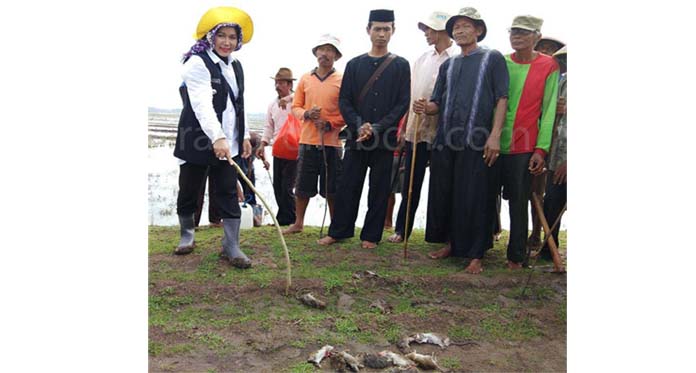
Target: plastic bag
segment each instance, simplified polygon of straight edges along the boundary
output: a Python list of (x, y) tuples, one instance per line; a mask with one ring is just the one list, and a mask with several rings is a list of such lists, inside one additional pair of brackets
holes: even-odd
[(300, 129), (301, 123), (291, 112), (280, 131), (272, 147), (272, 155), (275, 157), (291, 160), (298, 160), (298, 154), (300, 134)]

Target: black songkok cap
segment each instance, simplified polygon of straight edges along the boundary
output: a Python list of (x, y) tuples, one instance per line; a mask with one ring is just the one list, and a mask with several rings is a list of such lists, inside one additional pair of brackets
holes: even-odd
[(375, 10), (371, 10), (370, 13), (369, 18), (369, 22), (394, 22), (394, 12), (393, 10), (381, 9), (377, 9)]

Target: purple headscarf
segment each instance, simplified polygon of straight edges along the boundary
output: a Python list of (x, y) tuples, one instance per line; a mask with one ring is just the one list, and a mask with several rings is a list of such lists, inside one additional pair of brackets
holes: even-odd
[(191, 47), (189, 51), (184, 54), (182, 60), (186, 60), (192, 55), (206, 50), (210, 48), (214, 45), (214, 38), (216, 33), (220, 28), (225, 27), (234, 27), (237, 32), (237, 45), (234, 51), (241, 49), (243, 42), (242, 31), (241, 27), (237, 24), (233, 23), (220, 23), (208, 32), (204, 37), (200, 39)]

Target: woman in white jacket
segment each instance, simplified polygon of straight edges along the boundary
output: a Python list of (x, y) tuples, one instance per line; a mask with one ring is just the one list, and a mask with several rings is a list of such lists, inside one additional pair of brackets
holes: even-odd
[(194, 234), (194, 215), (198, 193), (204, 185), (207, 170), (216, 187), (214, 198), (219, 209), (224, 232), (221, 254), (228, 259), (231, 265), (240, 268), (249, 268), (252, 262), (241, 250), (239, 245), (240, 211), (237, 195), (237, 172), (228, 162), (227, 157), (239, 162), (239, 157), (247, 159), (251, 154), (251, 149), (249, 132), (245, 125), (244, 102), (244, 78), (241, 63), (230, 55), (243, 45), (249, 42), (253, 33), (253, 24), (247, 13), (235, 7), (216, 7), (206, 12), (199, 22), (195, 36), (197, 41), (183, 57), (184, 62), (180, 92), (183, 103), (174, 154), (180, 162), (179, 189), (177, 201), (177, 213), (179, 218), (181, 238), (173, 254), (182, 255), (191, 253), (195, 247)]

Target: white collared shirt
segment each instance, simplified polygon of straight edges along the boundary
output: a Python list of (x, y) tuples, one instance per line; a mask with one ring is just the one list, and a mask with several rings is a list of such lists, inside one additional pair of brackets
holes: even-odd
[[(428, 101), (433, 91), (441, 64), (449, 58), (457, 55), (461, 53), (461, 48), (454, 41), (451, 46), (440, 53), (436, 51), (435, 46), (430, 46), (428, 50), (417, 59), (412, 66), (411, 77), (411, 100), (414, 101), (422, 97)], [(424, 117), (424, 123), (419, 125), (418, 143), (423, 141), (431, 143), (434, 138), (437, 124), (437, 115), (428, 115)], [(408, 121), (406, 127), (405, 139), (410, 142), (414, 142), (415, 123), (416, 115), (409, 111)]]
[[(211, 75), (201, 58), (194, 55), (183, 65), (182, 78), (186, 85), (191, 105), (197, 119), (203, 131), (213, 143), (220, 138), (226, 138), (229, 144), (231, 156), (233, 157), (241, 153), (237, 142), (236, 111), (228, 95), (226, 107), (222, 114), (222, 125), (218, 120), (213, 105), (213, 90), (211, 86)], [(220, 65), (222, 73), (237, 98), (239, 92), (234, 71), (232, 65), (233, 57), (228, 57), (230, 63), (226, 63), (215, 54), (211, 48), (206, 51), (213, 62)], [(245, 125), (244, 134), (244, 139), (250, 139), (248, 125)], [(179, 165), (186, 162), (179, 160)]]

